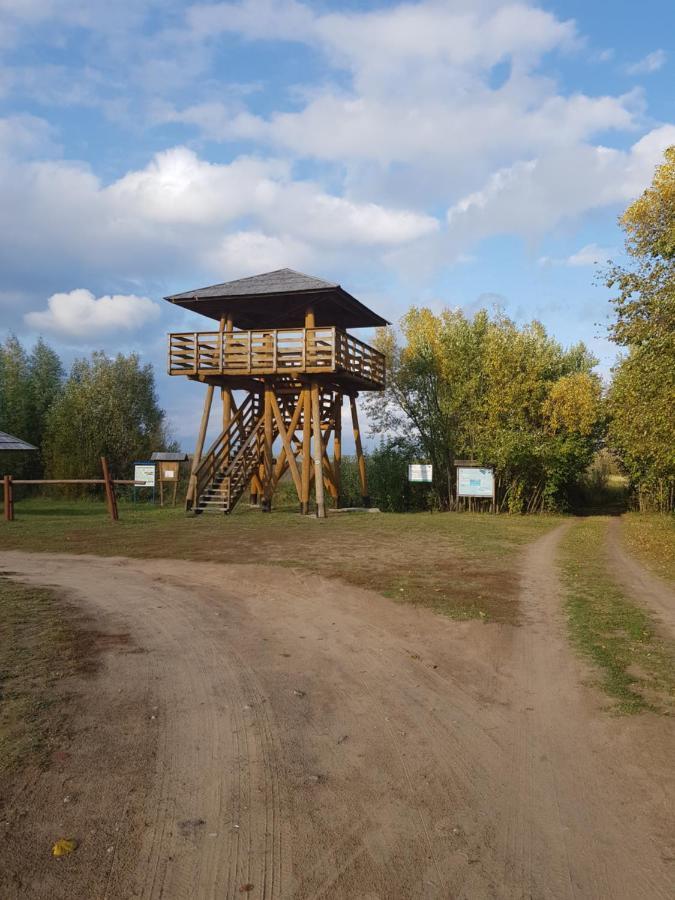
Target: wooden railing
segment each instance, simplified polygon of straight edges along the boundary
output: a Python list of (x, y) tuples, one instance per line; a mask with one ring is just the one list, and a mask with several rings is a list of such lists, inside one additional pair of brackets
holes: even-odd
[(169, 353), (168, 370), (170, 375), (237, 375), (313, 373), (346, 373), (378, 385), (384, 385), (385, 369), (384, 356), (378, 351), (336, 327), (308, 328), (221, 332), (174, 333), (169, 335)]

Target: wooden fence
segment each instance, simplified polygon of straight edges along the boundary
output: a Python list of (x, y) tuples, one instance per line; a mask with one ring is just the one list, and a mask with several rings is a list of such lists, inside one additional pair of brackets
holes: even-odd
[(14, 505), (14, 485), (103, 485), (105, 489), (106, 501), (108, 512), (112, 521), (117, 521), (119, 516), (115, 491), (115, 485), (134, 485), (138, 483), (133, 480), (112, 479), (106, 458), (101, 456), (102, 478), (92, 479), (15, 479), (10, 475), (3, 475), (4, 518), (7, 522), (15, 520)]

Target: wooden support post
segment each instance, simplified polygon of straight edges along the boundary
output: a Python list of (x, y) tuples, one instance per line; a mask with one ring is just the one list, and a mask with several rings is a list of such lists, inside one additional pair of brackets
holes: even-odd
[[(305, 384), (302, 389), (303, 409), (302, 456), (302, 484), (301, 513), (305, 515), (309, 514), (309, 507), (311, 476), (311, 430), (312, 408), (311, 390), (309, 385)], [(308, 305), (305, 315), (305, 329), (315, 328), (315, 316), (313, 307)], [(307, 332), (305, 330), (303, 346), (303, 359), (306, 360), (308, 339)]]
[(214, 390), (213, 385), (208, 385), (206, 394), (200, 428), (193, 458), (190, 477), (186, 497), (186, 510), (190, 510), (195, 505), (197, 500), (196, 493), (196, 473), (200, 463), (207, 431)]
[(264, 477), (262, 511), (267, 512), (271, 511), (271, 505), (273, 485), (273, 458), (272, 454), (273, 434), (273, 408), (272, 404), (273, 394), (273, 388), (266, 379), (264, 390)]
[(368, 488), (365, 458), (363, 453), (356, 401), (355, 396), (350, 396), (350, 403), (353, 427), (353, 432), (355, 443), (359, 473), (362, 499), (364, 507), (370, 508), (370, 498), (368, 492)]
[(335, 397), (334, 418), (335, 423), (333, 457), (333, 469), (334, 483), (336, 491), (336, 508), (340, 508), (341, 502), (341, 447), (342, 425), (342, 411), (343, 395), (339, 393)]
[(12, 475), (4, 475), (3, 481), (4, 495), (4, 517), (6, 521), (14, 521), (14, 509), (13, 492)]
[(315, 490), (316, 504), (316, 514), (318, 518), (325, 518), (326, 514), (324, 495), (323, 470), (323, 442), (321, 428), (320, 392), (318, 382), (312, 382), (311, 391), (312, 412), (314, 441)]
[(112, 521), (116, 521), (119, 519), (114, 484), (110, 474), (106, 457), (102, 455), (101, 463), (105, 488), (107, 505), (109, 514)]
[[(227, 429), (230, 423), (232, 416), (233, 401), (231, 388), (226, 387), (221, 387), (222, 419), (222, 428), (224, 432)], [(221, 340), (221, 365), (223, 364), (224, 356), (224, 351), (226, 344), (227, 336), (233, 332), (233, 321), (232, 314), (228, 313), (227, 317), (222, 317), (220, 322)], [(227, 446), (225, 449), (226, 458), (230, 459)]]

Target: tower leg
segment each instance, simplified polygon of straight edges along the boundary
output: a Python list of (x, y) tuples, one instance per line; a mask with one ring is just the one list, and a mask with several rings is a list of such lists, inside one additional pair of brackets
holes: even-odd
[(273, 423), (272, 388), (266, 380), (264, 391), (264, 477), (262, 509), (264, 513), (271, 511), (271, 498), (273, 486), (273, 459), (272, 455), (273, 433)]
[(200, 463), (206, 435), (213, 397), (214, 389), (213, 385), (208, 385), (206, 394), (200, 428), (193, 458), (190, 477), (185, 502), (186, 510), (192, 509), (196, 501), (196, 473)]
[(368, 492), (368, 488), (365, 458), (363, 453), (356, 401), (355, 396), (350, 396), (350, 403), (356, 452), (359, 472), (360, 483), (363, 506), (369, 509), (370, 505), (370, 498)]
[(312, 408), (311, 393), (308, 386), (304, 386), (302, 398), (303, 402), (303, 421), (302, 444), (302, 480), (301, 513), (306, 516), (309, 512), (310, 484), (311, 480), (311, 430)]
[(342, 424), (342, 411), (343, 395), (338, 393), (335, 399), (335, 405), (334, 409), (335, 421), (333, 463), (334, 480), (336, 492), (336, 508), (340, 508), (341, 502), (341, 446)]
[(317, 382), (313, 382), (311, 388), (312, 413), (314, 437), (315, 491), (317, 517), (322, 519), (326, 517), (324, 494), (323, 471), (323, 443), (321, 431), (321, 416), (319, 392), (319, 386)]

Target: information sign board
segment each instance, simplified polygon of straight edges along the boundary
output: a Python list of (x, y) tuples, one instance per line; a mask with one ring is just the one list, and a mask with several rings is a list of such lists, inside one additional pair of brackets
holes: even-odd
[(155, 473), (156, 471), (154, 463), (136, 463), (134, 466), (134, 479), (136, 487), (142, 487), (155, 488)]
[(411, 482), (432, 482), (433, 470), (432, 464), (409, 464), (408, 469), (408, 480)]
[(457, 496), (464, 497), (494, 498), (494, 474), (493, 470), (489, 468), (469, 467), (457, 467)]

